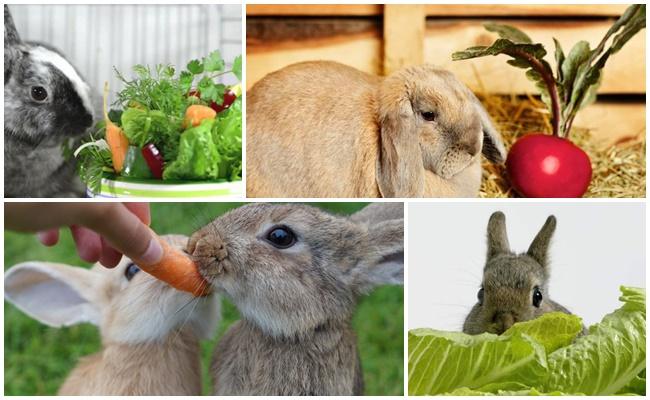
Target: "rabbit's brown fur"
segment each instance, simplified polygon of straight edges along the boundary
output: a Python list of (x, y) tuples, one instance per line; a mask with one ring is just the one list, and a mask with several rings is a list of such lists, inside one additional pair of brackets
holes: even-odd
[[(195, 233), (188, 244), (188, 252), (193, 255), (202, 274), (238, 308), (243, 319), (227, 332), (215, 350), (212, 367), (213, 380), (216, 394), (301, 395), (344, 395), (361, 394), (362, 380), (355, 338), (350, 325), (358, 297), (380, 284), (401, 284), (403, 280), (403, 204), (387, 203), (350, 218), (332, 215), (316, 208), (297, 204), (277, 205), (254, 203), (231, 211)], [(287, 248), (276, 248), (267, 239), (268, 233), (279, 227), (293, 231), (296, 238), (295, 243)]]
[[(531, 320), (549, 312), (558, 311), (571, 314), (566, 308), (550, 299), (548, 293), (548, 281), (550, 277), (548, 250), (556, 225), (556, 220), (554, 216), (549, 217), (525, 253), (517, 254), (511, 251), (505, 225), (505, 215), (501, 212), (495, 212), (490, 218), (487, 231), (488, 251), (481, 288), (479, 292), (479, 301), (472, 309), (466, 318), (462, 331), (469, 334), (479, 334), (485, 332), (501, 334), (517, 322)], [(535, 306), (533, 299), (535, 290), (539, 291), (541, 302)]]
[[(505, 154), (501, 140), (485, 112), (471, 92), (448, 72), (429, 66), (410, 67), (383, 79), (334, 62), (306, 62), (292, 65), (268, 75), (254, 85), (247, 95), (247, 195), (255, 197), (469, 197), (477, 195), (481, 177), (480, 158), (481, 149), (493, 161), (502, 162)], [(420, 114), (426, 111), (435, 112), (436, 122), (426, 122)]]

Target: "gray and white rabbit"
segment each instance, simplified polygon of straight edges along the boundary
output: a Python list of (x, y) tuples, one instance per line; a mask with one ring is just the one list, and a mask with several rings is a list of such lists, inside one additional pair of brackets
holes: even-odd
[(220, 292), (233, 301), (243, 318), (231, 326), (215, 348), (211, 370), (215, 395), (358, 395), (363, 393), (363, 378), (356, 340), (351, 321), (358, 299), (379, 285), (403, 283), (403, 205), (399, 203), (379, 203), (370, 205), (351, 217), (336, 216), (310, 206), (295, 204), (278, 205), (254, 203), (233, 210), (193, 234), (186, 248), (198, 263), (201, 274)]
[(53, 48), (44, 44), (22, 41), (17, 31), (8, 7), (4, 5), (5, 38), (4, 59), (5, 68), (4, 99), (4, 154), (5, 164), (4, 193), (6, 197), (75, 197), (84, 195), (84, 188), (76, 174), (74, 160), (64, 157), (62, 146), (69, 139), (79, 139), (93, 125), (94, 109), (90, 88), (75, 68), (63, 55)]
[(505, 222), (505, 215), (501, 212), (495, 212), (490, 217), (487, 230), (488, 251), (481, 288), (478, 293), (478, 301), (464, 321), (463, 332), (469, 334), (492, 333), (501, 334), (517, 322), (532, 320), (546, 313), (558, 311), (571, 314), (566, 308), (550, 299), (548, 289), (550, 274), (548, 251), (549, 245), (556, 226), (556, 218), (551, 214), (525, 253), (518, 254), (510, 251)]

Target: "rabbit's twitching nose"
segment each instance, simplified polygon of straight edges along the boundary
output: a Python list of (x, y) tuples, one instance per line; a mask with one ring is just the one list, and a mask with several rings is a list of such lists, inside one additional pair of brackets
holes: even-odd
[(516, 321), (514, 315), (510, 312), (496, 312), (493, 317), (493, 321), (496, 326), (496, 333), (500, 334), (504, 332), (512, 326)]
[(460, 148), (467, 153), (472, 157), (478, 154), (481, 150), (481, 142), (480, 137), (472, 135), (471, 137), (463, 140), (458, 144)]

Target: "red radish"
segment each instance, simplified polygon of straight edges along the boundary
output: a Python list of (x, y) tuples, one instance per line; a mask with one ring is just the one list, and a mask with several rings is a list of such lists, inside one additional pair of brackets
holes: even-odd
[(234, 91), (233, 91), (229, 89), (224, 93), (223, 101), (221, 105), (218, 104), (214, 102), (211, 102), (210, 107), (218, 113), (227, 109), (230, 107), (237, 97)]
[(153, 176), (157, 179), (162, 179), (163, 170), (164, 164), (164, 160), (162, 155), (158, 149), (152, 143), (148, 143), (140, 150)]
[(527, 197), (580, 197), (585, 193), (591, 180), (592, 172), (590, 159), (584, 151), (566, 139), (540, 133), (534, 133), (523, 136), (512, 147), (508, 155), (506, 165), (511, 184), (517, 192)]

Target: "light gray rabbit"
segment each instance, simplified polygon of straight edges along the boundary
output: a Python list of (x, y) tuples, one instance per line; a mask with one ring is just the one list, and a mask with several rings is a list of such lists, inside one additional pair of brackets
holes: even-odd
[(478, 294), (478, 302), (471, 310), (464, 323), (463, 333), (478, 334), (485, 332), (501, 334), (517, 322), (530, 320), (549, 312), (558, 311), (571, 314), (566, 308), (550, 299), (548, 289), (548, 283), (550, 275), (548, 251), (549, 245), (556, 226), (556, 218), (550, 215), (525, 254), (516, 254), (510, 250), (505, 223), (505, 215), (501, 212), (494, 212), (489, 219), (487, 233), (488, 249), (482, 284)]
[(313, 207), (295, 204), (277, 205), (257, 203), (247, 205), (227, 213), (194, 234), (188, 244), (188, 251), (195, 258), (202, 274), (238, 308), (243, 318), (227, 331), (215, 349), (211, 371), (215, 395), (358, 395), (363, 393), (363, 379), (355, 335), (352, 329), (351, 321), (358, 298), (378, 285), (403, 283), (403, 205), (399, 203), (383, 203), (369, 206), (352, 217), (336, 216)]
[(5, 163), (4, 192), (6, 197), (74, 197), (83, 195), (85, 189), (76, 175), (74, 160), (64, 157), (62, 146), (68, 140), (79, 139), (93, 124), (94, 108), (90, 88), (77, 71), (58, 51), (44, 44), (21, 41), (8, 8), (5, 4), (4, 9), (5, 37), (4, 72), (4, 157)]

